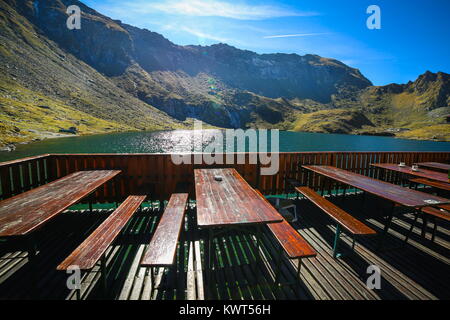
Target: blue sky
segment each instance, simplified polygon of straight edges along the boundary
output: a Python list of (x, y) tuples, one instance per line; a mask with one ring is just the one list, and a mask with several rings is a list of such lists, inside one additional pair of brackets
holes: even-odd
[[(132, 25), (160, 33), (176, 44), (185, 45), (189, 44), (208, 45), (221, 42), (260, 53), (291, 53), (304, 54), (311, 53), (340, 60), (349, 65), (358, 69), (376, 85), (383, 85), (394, 82), (405, 83), (428, 70), (433, 72), (442, 71), (450, 73), (450, 29), (448, 23), (450, 19), (450, 0), (420, 1), (408, 0), (345, 0), (341, 1), (329, 0), (291, 0), (269, 1), (237, 0), (81, 0), (86, 4), (103, 14)], [(378, 5), (381, 10), (381, 30), (369, 30), (366, 25), (366, 21), (369, 16), (366, 12), (368, 5)]]

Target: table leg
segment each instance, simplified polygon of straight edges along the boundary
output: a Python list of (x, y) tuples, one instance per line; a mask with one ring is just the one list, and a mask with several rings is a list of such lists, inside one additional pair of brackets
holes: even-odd
[(390, 213), (386, 220), (384, 229), (378, 244), (378, 248), (376, 249), (381, 249), (383, 245), (384, 241), (387, 236), (388, 230), (391, 224), (393, 217), (395, 205), (395, 203), (392, 203), (392, 207), (391, 208)]
[(258, 281), (258, 274), (259, 276), (258, 268), (262, 263), (261, 249), (262, 237), (262, 231), (260, 226), (256, 226), (256, 246), (257, 250), (256, 261), (256, 278)]
[(422, 227), (421, 235), (424, 239), (426, 236), (426, 231), (428, 224), (428, 218), (426, 214), (423, 214), (422, 217), (423, 224)]
[(282, 260), (283, 250), (284, 249), (280, 248), (278, 258), (276, 264), (275, 279), (274, 283), (276, 287), (279, 287), (280, 285), (281, 270)]
[(208, 231), (208, 235), (206, 239), (205, 252), (206, 264), (206, 268), (205, 266), (207, 276), (206, 279), (206, 283), (207, 297), (208, 299), (212, 299), (212, 286), (211, 282), (212, 276), (212, 268), (214, 261), (212, 260), (213, 258), (213, 250), (212, 246), (213, 236), (213, 231), (214, 230), (210, 229)]
[(437, 221), (438, 219), (434, 217), (433, 220), (434, 225), (431, 239), (431, 242), (434, 242), (435, 240), (436, 233), (437, 229)]
[(38, 284), (37, 269), (36, 271), (37, 265), (36, 259), (37, 253), (37, 245), (35, 240), (33, 236), (28, 236), (27, 240), (28, 264), (30, 278), (31, 290), (30, 294), (31, 292), (32, 297), (36, 296), (38, 297), (39, 296), (38, 289)]
[(341, 228), (339, 224), (337, 224), (336, 229), (335, 237), (333, 247), (333, 258), (341, 257), (340, 256), (340, 254), (338, 252), (338, 247), (340, 236), (341, 231), (340, 227)]
[(362, 191), (362, 199), (361, 210), (363, 210), (365, 206), (366, 198), (366, 193), (363, 189)]
[(101, 259), (101, 269), (100, 267), (101, 276), (102, 289), (104, 296), (104, 298), (106, 298), (107, 290), (107, 278), (106, 259), (106, 255), (105, 253)]
[(421, 213), (420, 211), (416, 211), (415, 214), (414, 220), (411, 225), (409, 230), (405, 238), (404, 243), (405, 244), (407, 243), (409, 239), (416, 224), (418, 218)]

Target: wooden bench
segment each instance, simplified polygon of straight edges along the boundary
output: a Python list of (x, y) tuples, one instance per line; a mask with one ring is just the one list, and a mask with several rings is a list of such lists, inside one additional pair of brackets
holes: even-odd
[[(315, 257), (317, 254), (310, 244), (284, 219), (282, 222), (266, 224), (269, 230), (283, 250), (280, 250), (280, 254), (278, 260), (277, 274), (275, 278), (275, 283), (279, 285), (279, 278), (280, 274), (282, 253), (284, 252), (290, 260), (298, 259), (297, 279), (298, 281), (301, 268), (301, 263), (303, 258)], [(256, 192), (260, 194), (263, 199), (270, 203), (261, 193), (258, 189)]]
[(101, 259), (101, 270), (104, 289), (106, 289), (106, 262), (105, 253), (107, 249), (113, 242), (139, 207), (145, 200), (147, 196), (133, 195), (126, 198), (126, 199), (103, 223), (68, 256), (57, 268), (57, 270), (67, 270), (75, 267), (81, 270), (87, 270), (93, 268), (97, 262)]
[(377, 232), (370, 228), (346, 212), (315, 192), (314, 190), (305, 186), (297, 187), (295, 189), (321, 209), (324, 212), (333, 220), (337, 223), (334, 243), (333, 248), (333, 257), (337, 258), (340, 254), (338, 252), (338, 246), (340, 237), (341, 229), (342, 228), (353, 236), (352, 250), (354, 250), (355, 238), (359, 236), (375, 235)]
[(152, 287), (154, 284), (154, 271), (156, 267), (171, 267), (175, 265), (176, 253), (178, 241), (183, 225), (187, 202), (188, 202), (188, 193), (176, 193), (171, 195), (171, 197), (166, 207), (162, 217), (141, 261), (141, 265), (151, 268), (150, 273), (151, 271)]
[(418, 185), (420, 184), (430, 186), (435, 188), (443, 190), (450, 191), (450, 184), (448, 183), (437, 181), (427, 179), (423, 178), (416, 178), (414, 179), (410, 179), (409, 181), (415, 184), (416, 184), (416, 190)]
[(409, 231), (404, 241), (407, 242), (413, 229), (416, 224), (418, 217), (421, 213), (423, 219), (422, 234), (423, 238), (425, 235), (428, 222), (428, 217), (426, 216), (431, 216), (433, 220), (434, 224), (432, 234), (431, 241), (434, 242), (437, 228), (437, 220), (450, 221), (450, 205), (443, 205), (436, 207), (427, 207), (421, 208), (415, 216), (414, 221), (411, 226)]

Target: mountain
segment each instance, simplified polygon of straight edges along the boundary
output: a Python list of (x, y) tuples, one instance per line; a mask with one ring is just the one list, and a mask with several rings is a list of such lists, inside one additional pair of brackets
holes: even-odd
[(363, 132), (371, 133), (387, 132), (396, 133), (396, 136), (408, 138), (426, 138), (430, 139), (434, 137), (443, 140), (449, 140), (450, 132), (450, 126), (447, 121), (447, 117), (450, 113), (450, 75), (442, 72), (434, 73), (427, 71), (412, 82), (405, 84), (391, 84), (384, 86), (372, 86), (353, 93), (349, 96), (333, 97), (333, 107), (357, 108), (367, 116), (375, 126)]
[[(213, 127), (234, 128), (261, 127), (326, 132), (379, 134), (389, 126), (404, 127), (410, 125), (395, 110), (408, 108), (392, 103), (405, 98), (395, 89), (376, 87), (357, 70), (336, 60), (315, 55), (279, 54), (260, 54), (223, 44), (208, 46), (178, 46), (157, 33), (131, 26), (105, 16), (77, 1), (70, 0), (1, 0), (0, 5), (0, 67), (2, 71), (0, 82), (0, 145), (27, 141), (53, 136), (60, 130), (75, 127), (80, 134), (130, 130), (155, 130), (188, 127), (194, 117)], [(431, 85), (415, 100), (417, 119), (410, 118), (417, 130), (422, 125), (439, 124), (448, 104), (448, 80), (443, 89), (439, 89), (439, 84)], [(81, 30), (69, 30), (66, 25), (68, 5), (79, 5), (82, 13)], [(409, 98), (419, 96), (409, 88), (413, 83), (399, 85)], [(436, 76), (444, 79), (448, 75), (441, 73)]]
[[(24, 1), (0, 1), (0, 67), (2, 75), (0, 79), (0, 144), (17, 143), (53, 136), (61, 129), (76, 127), (81, 134), (131, 130), (145, 130), (168, 129), (184, 125), (155, 108), (130, 95), (116, 85), (112, 79), (99, 72), (93, 67), (82, 61), (53, 41), (36, 25), (38, 18), (34, 18), (33, 10), (39, 7), (38, 2)], [(38, 19), (50, 18), (46, 16)]]

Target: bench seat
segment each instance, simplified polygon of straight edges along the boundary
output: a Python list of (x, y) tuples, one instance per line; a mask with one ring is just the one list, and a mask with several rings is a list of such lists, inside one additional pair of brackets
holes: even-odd
[(450, 221), (450, 205), (445, 205), (441, 206), (437, 207), (439, 208), (433, 207), (426, 207), (421, 209), (422, 212), (428, 215), (430, 215), (436, 218), (442, 219), (443, 220)]
[(303, 195), (317, 206), (335, 221), (338, 223), (346, 230), (350, 233), (356, 235), (373, 235), (377, 233), (375, 231), (349, 214), (326, 199), (315, 192), (315, 191), (308, 187), (297, 187), (296, 190)]
[(431, 241), (434, 242), (435, 237), (437, 228), (437, 218), (446, 221), (450, 221), (450, 205), (441, 205), (437, 207), (424, 207), (419, 209), (415, 216), (414, 221), (411, 225), (410, 229), (404, 241), (407, 242), (410, 236), (417, 221), (418, 215), (422, 214), (423, 223), (421, 235), (425, 237), (428, 220), (428, 216), (434, 217), (434, 228), (433, 228)]
[(278, 223), (272, 223), (267, 225), (269, 229), (277, 241), (286, 253), (289, 259), (293, 259), (313, 257), (317, 255), (316, 251), (312, 248), (309, 244), (286, 220)]
[[(285, 219), (281, 222), (267, 224), (267, 227), (275, 239), (279, 244), (289, 259), (298, 259), (299, 261), (297, 272), (297, 280), (299, 280), (299, 275), (301, 263), (301, 258), (307, 258), (314, 257), (318, 254), (307, 241), (299, 234), (297, 230), (292, 227)], [(264, 197), (260, 191), (255, 189), (258, 194), (270, 204), (267, 198)], [(279, 276), (276, 276), (275, 282), (278, 283)], [(278, 268), (278, 273), (280, 272), (280, 268)], [(282, 252), (280, 250), (280, 255)], [(278, 258), (281, 259), (281, 256)]]
[(337, 246), (341, 227), (354, 236), (360, 236), (375, 235), (376, 231), (372, 229), (337, 206), (318, 194), (312, 189), (303, 185), (302, 187), (296, 187), (295, 190), (304, 196), (318, 207), (325, 213), (333, 220), (337, 223), (337, 228), (335, 241), (334, 246), (334, 257), (338, 256), (337, 250)]
[(178, 193), (170, 195), (171, 197), (155, 232), (152, 237), (140, 265), (154, 267), (168, 267), (174, 264), (179, 236), (183, 225), (188, 197), (188, 193)]
[(432, 180), (431, 180), (424, 178), (417, 178), (413, 179), (410, 179), (410, 182), (412, 182), (416, 184), (420, 184), (430, 186), (438, 189), (450, 191), (450, 184), (448, 183)]
[(77, 266), (80, 270), (85, 270), (93, 268), (97, 262), (104, 254), (107, 249), (113, 242), (136, 211), (145, 200), (146, 196), (136, 195), (128, 197), (89, 237), (80, 244), (78, 248), (73, 251), (57, 268), (57, 270), (66, 270), (73, 266)]
[[(271, 223), (267, 224), (268, 229), (269, 229), (285, 252), (290, 259), (303, 258), (316, 256), (316, 252), (300, 234), (285, 220), (281, 222), (275, 223)], [(255, 189), (256, 192), (266, 201), (270, 204), (267, 198), (264, 197), (260, 191)]]

